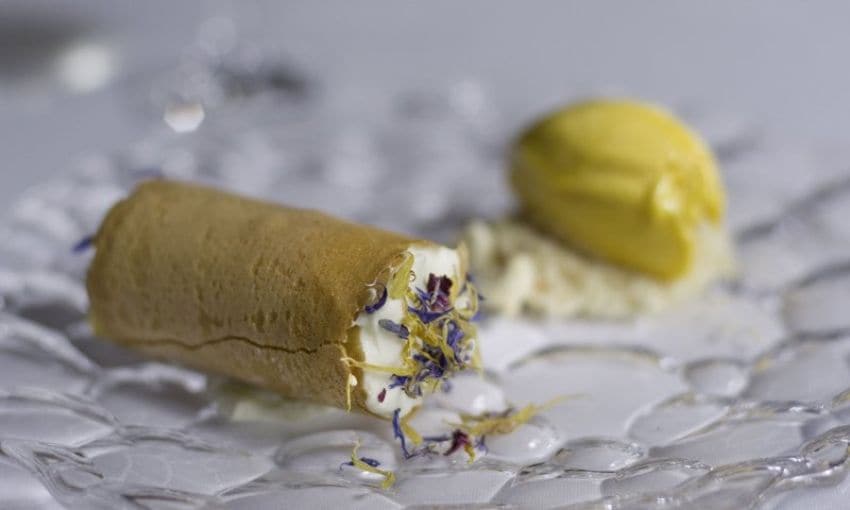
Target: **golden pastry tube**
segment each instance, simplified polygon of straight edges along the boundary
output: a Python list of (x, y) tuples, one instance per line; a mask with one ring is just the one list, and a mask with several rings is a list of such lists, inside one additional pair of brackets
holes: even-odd
[(91, 323), (97, 335), (156, 357), (236, 378), (291, 397), (387, 417), (404, 416), (455, 372), (477, 365), (478, 349), (473, 322), (477, 309), (477, 292), (467, 278), (464, 252), (337, 219), (316, 211), (287, 208), (185, 183), (153, 181), (143, 184), (109, 211), (94, 239), (96, 253), (87, 276)]

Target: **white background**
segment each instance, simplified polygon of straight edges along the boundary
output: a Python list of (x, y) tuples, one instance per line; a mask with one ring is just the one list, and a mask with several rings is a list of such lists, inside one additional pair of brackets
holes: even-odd
[[(138, 113), (132, 95), (143, 95), (145, 79), (175, 65), (202, 31), (232, 27), (235, 36), (274, 50), (313, 74), (325, 86), (374, 91), (366, 100), (380, 100), (382, 90), (394, 87), (435, 88), (464, 78), (485, 83), (493, 96), (533, 112), (548, 107), (562, 97), (598, 91), (621, 93), (663, 102), (702, 104), (751, 117), (789, 136), (850, 141), (847, 117), (850, 111), (850, 3), (839, 1), (805, 2), (678, 1), (614, 2), (452, 0), (410, 1), (269, 1), (209, 2), (158, 0), (112, 2), (19, 0), (0, 2), (0, 201), (6, 205), (26, 188), (68, 168), (76, 158), (99, 151), (120, 149), (140, 137), (150, 127)], [(111, 79), (95, 91), (72, 92), (62, 82), (56, 64), (70, 46), (93, 43), (107, 49), (114, 65)]]

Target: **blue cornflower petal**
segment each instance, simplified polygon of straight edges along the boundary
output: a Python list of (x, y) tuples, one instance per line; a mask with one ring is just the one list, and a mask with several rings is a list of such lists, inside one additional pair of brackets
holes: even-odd
[(396, 409), (393, 414), (392, 424), (395, 438), (399, 439), (405, 458), (409, 458), (412, 456), (407, 448), (406, 439), (400, 425), (400, 409)]
[(407, 339), (409, 336), (409, 331), (407, 327), (401, 324), (396, 323), (391, 320), (387, 319), (380, 319), (378, 322), (379, 326), (386, 330), (391, 332), (403, 339)]
[(365, 311), (370, 314), (373, 313), (383, 307), (386, 302), (388, 295), (387, 290), (385, 287), (379, 299), (375, 303), (371, 304), (367, 304), (365, 307)]
[(93, 245), (95, 236), (93, 235), (88, 235), (80, 240), (73, 246), (72, 251), (74, 253), (81, 253), (87, 250)]
[(430, 311), (426, 309), (419, 309), (412, 307), (408, 307), (408, 311), (415, 314), (424, 324), (428, 324), (438, 319), (443, 316), (451, 310), (451, 308), (441, 311)]

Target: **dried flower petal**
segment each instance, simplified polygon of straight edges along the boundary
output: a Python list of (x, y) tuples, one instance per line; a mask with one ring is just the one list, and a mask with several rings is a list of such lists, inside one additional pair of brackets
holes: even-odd
[(393, 373), (390, 377), (390, 383), (388, 387), (391, 389), (397, 387), (406, 385), (410, 378), (406, 376), (401, 376)]
[(425, 324), (429, 324), (434, 321), (445, 315), (446, 312), (442, 311), (438, 312), (432, 312), (425, 309), (420, 309), (408, 306), (408, 311), (414, 314)]
[[(377, 467), (381, 464), (378, 460), (366, 457), (360, 456), (359, 460), (364, 463), (371, 467)], [(340, 465), (340, 470), (344, 466), (353, 466), (355, 465), (353, 461), (348, 461)]]
[(461, 430), (457, 429), (453, 431), (451, 438), (451, 444), (448, 450), (443, 455), (448, 456), (454, 453), (460, 448), (470, 444), (469, 436)]
[(410, 281), (410, 275), (414, 261), (414, 257), (408, 252), (406, 252), (405, 259), (396, 271), (390, 278), (387, 288), (389, 297), (393, 299), (399, 299), (404, 296)]
[(373, 313), (383, 307), (387, 300), (388, 294), (386, 287), (384, 287), (377, 301), (371, 304), (367, 304), (365, 307), (365, 311), (370, 314)]
[(380, 462), (374, 459), (363, 457), (359, 457), (357, 453), (360, 447), (360, 443), (358, 441), (354, 446), (351, 455), (351, 461), (341, 464), (340, 469), (344, 465), (350, 465), (365, 472), (375, 473), (384, 477), (381, 487), (384, 489), (390, 488), (395, 482), (395, 475), (392, 471), (379, 469)]
[(569, 397), (565, 396), (553, 399), (542, 405), (530, 404), (516, 412), (508, 411), (499, 415), (485, 414), (477, 416), (461, 415), (462, 423), (454, 425), (471, 436), (484, 436), (492, 434), (507, 434), (512, 432), (538, 414), (556, 405)]
[(80, 240), (73, 246), (72, 251), (74, 253), (81, 253), (93, 246), (95, 237), (94, 235), (88, 235)]
[(394, 437), (400, 441), (401, 448), (405, 458), (409, 458), (413, 456), (409, 451), (407, 447), (406, 439), (401, 426), (400, 419), (400, 409), (396, 409), (393, 413), (392, 426), (393, 424)]
[[(451, 305), (451, 288), (453, 283), (451, 279), (446, 276), (437, 276), (432, 273), (430, 273), (426, 287), (427, 291), (427, 300), (426, 305), (431, 309), (435, 311), (447, 311)], [(420, 290), (420, 296), (422, 295)]]
[(386, 330), (391, 332), (403, 339), (407, 339), (409, 336), (409, 331), (407, 327), (401, 324), (396, 323), (391, 320), (387, 319), (380, 319), (378, 322), (379, 326)]

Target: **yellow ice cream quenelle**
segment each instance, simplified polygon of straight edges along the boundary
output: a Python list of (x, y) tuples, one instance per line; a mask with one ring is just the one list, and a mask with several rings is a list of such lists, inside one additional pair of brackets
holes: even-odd
[(713, 155), (696, 134), (665, 110), (654, 106), (626, 100), (593, 100), (572, 105), (543, 118), (521, 134), (513, 149), (511, 178), (525, 217), (538, 228), (581, 250), (609, 261), (666, 280), (675, 279), (687, 273), (694, 258), (697, 230), (704, 223), (719, 225), (724, 213), (725, 197)]

